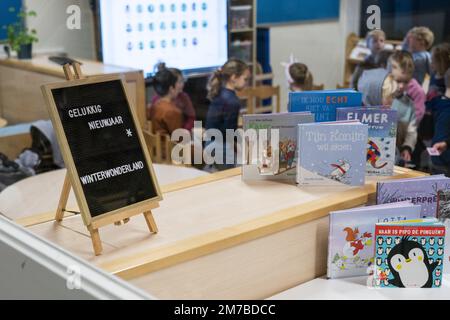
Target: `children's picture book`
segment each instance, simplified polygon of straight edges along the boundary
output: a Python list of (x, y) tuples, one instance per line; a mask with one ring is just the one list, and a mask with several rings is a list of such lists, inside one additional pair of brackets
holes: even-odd
[(354, 186), (359, 186), (365, 184), (365, 169), (366, 147), (368, 128), (367, 124), (362, 124), (358, 121), (343, 121), (339, 122), (334, 122), (303, 124), (299, 125), (299, 149), (297, 175), (297, 183), (301, 186), (305, 185)]
[(392, 176), (394, 168), (396, 147), (397, 119), (397, 111), (395, 110), (383, 107), (369, 107), (365, 108), (337, 108), (337, 120), (359, 120), (360, 122), (368, 125), (368, 135), (366, 165), (366, 175), (371, 176)]
[(357, 276), (363, 276), (368, 274), (368, 268), (373, 268), (374, 256), (374, 235), (376, 223), (401, 221), (420, 218), (421, 207), (408, 202), (400, 202), (391, 204), (369, 206), (330, 212), (329, 221), (328, 261), (327, 268), (327, 274), (328, 278), (339, 278)]
[(450, 190), (450, 178), (448, 178), (443, 175), (434, 175), (432, 176), (401, 179), (379, 182), (377, 183), (376, 196), (377, 204), (389, 203), (408, 200), (414, 203), (422, 206), (422, 217), (436, 217), (438, 191), (443, 190)]
[[(300, 112), (298, 113), (253, 114), (243, 116), (243, 127), (245, 134), (245, 144), (244, 153), (245, 157), (242, 168), (242, 180), (285, 180), (295, 182), (297, 159), (298, 124), (315, 122), (312, 114), (308, 112)], [(253, 129), (253, 133), (249, 131)]]
[(445, 228), (443, 224), (433, 217), (428, 219), (407, 220), (402, 222), (384, 223), (376, 224), (375, 231), (375, 243), (374, 286), (384, 288), (435, 288), (440, 287), (442, 283), (443, 265), (443, 260), (445, 256)]
[[(443, 191), (438, 191), (437, 213), (437, 217), (445, 226), (447, 231), (450, 230), (450, 190)], [(444, 273), (450, 273), (450, 232), (447, 232), (445, 238), (445, 248), (444, 269)]]
[(336, 121), (336, 108), (341, 107), (358, 107), (362, 106), (362, 94), (352, 89), (339, 89), (335, 90), (308, 91), (298, 92), (289, 92), (288, 112), (297, 112), (308, 111), (314, 114), (316, 122), (321, 122)]

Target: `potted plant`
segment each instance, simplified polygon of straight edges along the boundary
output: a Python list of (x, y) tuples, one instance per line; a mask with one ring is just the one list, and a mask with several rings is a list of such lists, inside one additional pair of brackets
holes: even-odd
[[(26, 17), (36, 17), (37, 15), (35, 11), (26, 11), (24, 8), (17, 13), (17, 21), (6, 26), (7, 34), (7, 41), (12, 51), (16, 51), (19, 59), (31, 59), (32, 55), (32, 43), (38, 41), (36, 34), (36, 30), (34, 29), (29, 30), (26, 26)], [(12, 7), (8, 9), (11, 12), (15, 12), (16, 8)]]

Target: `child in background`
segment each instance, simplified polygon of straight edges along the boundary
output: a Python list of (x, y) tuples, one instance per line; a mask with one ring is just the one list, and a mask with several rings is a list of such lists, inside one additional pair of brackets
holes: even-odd
[(152, 129), (154, 133), (168, 134), (170, 135), (175, 130), (183, 127), (183, 115), (179, 108), (175, 105), (174, 100), (177, 96), (178, 92), (176, 88), (177, 78), (172, 72), (167, 69), (162, 69), (155, 74), (151, 81), (157, 94), (161, 97), (151, 108), (149, 114), (152, 125)]
[[(223, 159), (224, 163), (223, 167), (219, 165), (219, 169), (232, 167), (235, 165), (225, 165), (226, 162), (225, 155), (230, 162), (234, 162), (234, 150), (225, 143), (226, 133), (226, 129), (231, 129), (236, 130), (238, 126), (238, 119), (241, 107), (241, 103), (236, 93), (246, 87), (250, 76), (250, 72), (248, 67), (243, 61), (236, 59), (230, 59), (219, 69), (214, 73), (209, 83), (209, 92), (208, 97), (211, 101), (208, 111), (206, 121), (206, 130), (211, 129), (217, 129), (222, 133), (224, 141), (223, 148)], [(221, 147), (217, 146), (216, 151)], [(232, 155), (233, 160), (229, 160)]]
[(356, 67), (351, 79), (351, 87), (357, 90), (358, 86), (358, 82), (363, 72), (367, 70), (379, 68), (387, 69), (388, 63), (388, 61), (389, 57), (395, 52), (392, 50), (387, 50), (383, 49), (377, 53), (376, 54), (373, 60), (373, 63), (366, 63), (364, 62), (360, 64)]
[[(173, 102), (179, 108), (182, 113), (183, 117), (183, 128), (187, 130), (191, 131), (194, 126), (195, 116), (195, 110), (189, 95), (183, 92), (184, 86), (184, 79), (182, 74), (180, 70), (175, 68), (168, 68), (167, 70), (171, 71), (177, 78), (176, 86), (175, 87), (176, 91), (176, 95)], [(152, 99), (151, 106), (154, 106), (161, 97), (157, 93)], [(166, 68), (164, 63), (158, 64), (158, 72)], [(147, 109), (147, 118), (151, 119), (150, 116), (151, 107)]]
[(370, 49), (371, 53), (371, 54), (366, 57), (364, 63), (367, 64), (375, 65), (375, 59), (376, 55), (384, 49), (386, 36), (384, 31), (380, 29), (376, 29), (367, 33), (366, 38), (366, 44), (368, 49)]
[(417, 124), (418, 126), (425, 113), (425, 94), (420, 84), (413, 77), (415, 66), (413, 58), (409, 52), (405, 51), (397, 51), (392, 55), (390, 57), (388, 63), (391, 73), (398, 85), (398, 96), (407, 95), (412, 100), (414, 104)]
[(412, 54), (414, 60), (415, 70), (413, 76), (422, 86), (426, 73), (431, 74), (431, 56), (428, 50), (432, 47), (434, 40), (434, 34), (429, 28), (425, 27), (413, 27), (407, 34), (405, 38), (404, 45), (404, 49), (408, 51)]
[(430, 100), (437, 96), (445, 94), (446, 88), (444, 76), (450, 67), (450, 43), (443, 43), (433, 47), (431, 54), (431, 65), (432, 73), (430, 81), (429, 88), (427, 95), (427, 100)]
[(417, 129), (415, 112), (413, 102), (409, 97), (404, 95), (404, 87), (405, 89), (404, 79), (395, 77), (388, 70), (381, 68), (378, 68), (364, 71), (358, 83), (358, 91), (362, 92), (363, 96), (363, 101), (366, 106), (379, 106), (381, 105), (388, 106), (397, 111), (397, 152), (398, 150), (397, 164), (405, 164), (411, 161), (411, 156), (416, 144), (417, 138)]
[(309, 91), (313, 89), (313, 77), (307, 66), (302, 63), (296, 62), (291, 64), (290, 65), (288, 71), (288, 77), (289, 89), (292, 91)]
[(432, 156), (431, 159), (433, 164), (432, 169), (432, 174), (438, 174), (443, 173), (450, 177), (450, 98), (450, 69), (444, 74), (444, 79), (446, 86), (446, 91), (444, 95), (438, 96), (426, 103), (427, 111), (432, 112), (434, 123), (434, 133), (432, 141), (433, 147), (440, 152), (440, 156)]

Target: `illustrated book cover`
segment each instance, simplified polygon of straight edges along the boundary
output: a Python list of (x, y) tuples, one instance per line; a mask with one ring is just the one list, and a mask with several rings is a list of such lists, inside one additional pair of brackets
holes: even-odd
[(396, 146), (397, 120), (397, 111), (392, 109), (381, 107), (370, 107), (366, 108), (337, 108), (337, 120), (359, 120), (360, 122), (368, 125), (368, 135), (366, 165), (366, 175), (371, 176), (392, 176), (394, 170)]
[[(243, 116), (243, 129), (246, 134), (245, 137), (244, 159), (242, 169), (242, 180), (285, 180), (295, 182), (297, 159), (297, 154), (298, 124), (315, 122), (312, 114), (308, 112), (299, 112), (297, 113), (253, 114)], [(253, 129), (253, 136), (249, 132)]]
[(400, 221), (420, 218), (421, 207), (408, 202), (401, 202), (391, 204), (367, 206), (351, 209), (330, 212), (329, 219), (329, 227), (328, 255), (327, 274), (328, 278), (339, 278), (357, 276), (363, 276), (368, 274), (368, 268), (373, 267), (374, 255), (374, 235), (376, 223)]
[(445, 240), (445, 226), (435, 218), (429, 218), (427, 219), (409, 220), (400, 222), (376, 224), (375, 231), (375, 245), (374, 286), (384, 288), (437, 288), (441, 286), (442, 282), (444, 250)]
[(300, 186), (304, 185), (355, 186), (362, 186), (365, 182), (365, 171), (366, 147), (368, 130), (368, 126), (357, 121), (343, 121), (339, 122), (334, 122), (303, 124), (299, 125), (298, 137), (299, 149), (297, 175), (297, 182)]
[(289, 95), (288, 112), (301, 112), (308, 111), (314, 114), (315, 118), (315, 122), (321, 122), (336, 121), (336, 108), (341, 107), (362, 107), (362, 94), (352, 89), (339, 89), (337, 90), (305, 91), (301, 92), (290, 92)]
[(377, 204), (389, 203), (408, 200), (414, 203), (422, 206), (422, 217), (436, 217), (437, 205), (438, 191), (443, 190), (450, 190), (450, 178), (448, 178), (443, 175), (434, 175), (431, 176), (393, 180), (380, 182), (377, 183), (376, 196)]

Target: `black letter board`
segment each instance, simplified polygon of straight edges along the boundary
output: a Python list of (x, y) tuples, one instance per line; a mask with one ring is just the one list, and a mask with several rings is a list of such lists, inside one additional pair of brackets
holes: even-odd
[(46, 85), (42, 87), (48, 103), (50, 114), (72, 184), (86, 225), (105, 215), (118, 213), (162, 199), (147, 149), (138, 123), (134, 111), (131, 107), (122, 82), (119, 77), (111, 76), (98, 77), (69, 81), (65, 83)]

